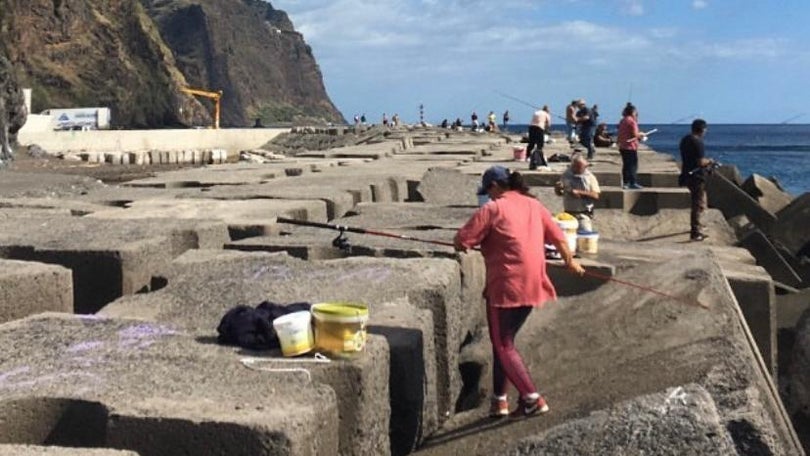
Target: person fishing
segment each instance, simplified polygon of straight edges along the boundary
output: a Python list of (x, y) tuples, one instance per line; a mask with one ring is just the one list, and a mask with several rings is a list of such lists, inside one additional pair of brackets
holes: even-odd
[(707, 122), (702, 119), (695, 119), (691, 125), (691, 133), (683, 137), (679, 145), (682, 161), (682, 169), (679, 179), (679, 185), (688, 187), (691, 198), (690, 229), (690, 240), (699, 242), (705, 240), (707, 235), (701, 232), (700, 217), (707, 207), (706, 176), (710, 171), (715, 162), (705, 156), (704, 144), (703, 139), (707, 129)]
[(543, 148), (545, 141), (545, 134), (550, 133), (551, 119), (548, 106), (544, 106), (543, 109), (539, 109), (535, 111), (531, 119), (528, 129), (528, 144), (526, 150), (527, 157), (529, 158), (529, 170), (535, 170), (540, 166), (547, 167), (548, 163), (543, 152)]
[[(454, 239), (455, 249), (463, 252), (479, 245), (484, 258), (486, 269), (486, 285), (484, 293), (489, 332), (493, 350), (493, 395), (490, 413), (492, 417), (523, 417), (548, 412), (549, 408), (545, 400), (539, 393), (514, 343), (516, 335), (534, 307), (542, 307), (547, 301), (556, 299), (556, 291), (547, 273), (544, 246), (546, 242), (553, 243), (561, 254), (569, 271), (579, 276), (585, 275), (585, 270), (573, 257), (563, 233), (551, 216), (550, 212), (536, 199), (530, 195), (521, 175), (501, 166), (492, 166), (483, 175), (479, 194), (487, 194), (491, 200), (480, 207), (457, 233)], [(507, 381), (513, 384), (519, 393), (518, 408), (510, 414), (507, 396)]]
[(586, 215), (589, 219), (594, 219), (594, 206), (600, 195), (601, 191), (596, 176), (588, 169), (590, 165), (585, 157), (580, 153), (575, 153), (572, 157), (571, 164), (561, 176), (559, 181), (555, 185), (555, 193), (559, 196), (563, 196), (563, 207), (564, 211), (575, 216), (580, 220)]

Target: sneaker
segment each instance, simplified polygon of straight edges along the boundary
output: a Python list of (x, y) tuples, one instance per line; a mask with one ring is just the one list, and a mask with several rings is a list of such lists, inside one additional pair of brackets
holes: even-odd
[(643, 189), (644, 187), (636, 183), (629, 185), (629, 189)]
[(630, 186), (627, 184), (623, 184), (622, 187), (623, 191), (624, 190), (630, 189)]
[(491, 405), (489, 415), (492, 418), (499, 418), (509, 416), (509, 407), (507, 399), (493, 398), (491, 400)]
[(542, 396), (539, 396), (536, 400), (528, 401), (521, 399), (518, 402), (518, 408), (510, 414), (510, 418), (520, 418), (533, 416), (539, 414), (544, 414), (550, 411), (549, 407)]
[(701, 233), (691, 234), (690, 239), (691, 241), (700, 242), (704, 240), (709, 236)]

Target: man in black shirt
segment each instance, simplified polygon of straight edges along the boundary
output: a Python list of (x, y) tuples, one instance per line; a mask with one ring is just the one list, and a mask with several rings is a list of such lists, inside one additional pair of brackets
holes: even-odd
[(703, 241), (707, 236), (700, 231), (700, 216), (707, 206), (706, 183), (706, 175), (713, 161), (705, 157), (703, 138), (707, 128), (707, 122), (702, 119), (695, 119), (691, 126), (691, 134), (684, 136), (679, 145), (682, 161), (682, 168), (678, 184), (687, 186), (691, 196), (691, 225), (690, 240), (695, 241)]
[(588, 108), (585, 100), (581, 99), (578, 102), (579, 111), (576, 114), (580, 144), (587, 148), (587, 159), (592, 160), (594, 157), (595, 149), (593, 143), (593, 134), (596, 123), (595, 125), (594, 113)]

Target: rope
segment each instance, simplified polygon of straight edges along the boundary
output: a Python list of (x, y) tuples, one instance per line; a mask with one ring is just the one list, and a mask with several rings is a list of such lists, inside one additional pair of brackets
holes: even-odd
[(276, 358), (263, 358), (247, 357), (240, 359), (242, 365), (252, 370), (273, 373), (301, 373), (305, 374), (308, 383), (312, 383), (312, 375), (309, 369), (301, 367), (276, 368), (272, 367), (262, 366), (259, 364), (274, 363), (290, 364), (294, 363), (315, 364), (326, 364), (331, 363), (330, 359), (320, 353), (316, 353), (314, 358), (296, 358), (292, 359)]

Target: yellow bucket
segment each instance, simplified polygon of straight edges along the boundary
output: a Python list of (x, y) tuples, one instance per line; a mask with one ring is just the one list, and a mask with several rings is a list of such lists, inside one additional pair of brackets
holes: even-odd
[(368, 308), (365, 304), (341, 302), (313, 304), (311, 311), (314, 318), (315, 328), (315, 344), (318, 349), (337, 356), (350, 356), (362, 351), (366, 343), (367, 336), (366, 325), (369, 315)]

